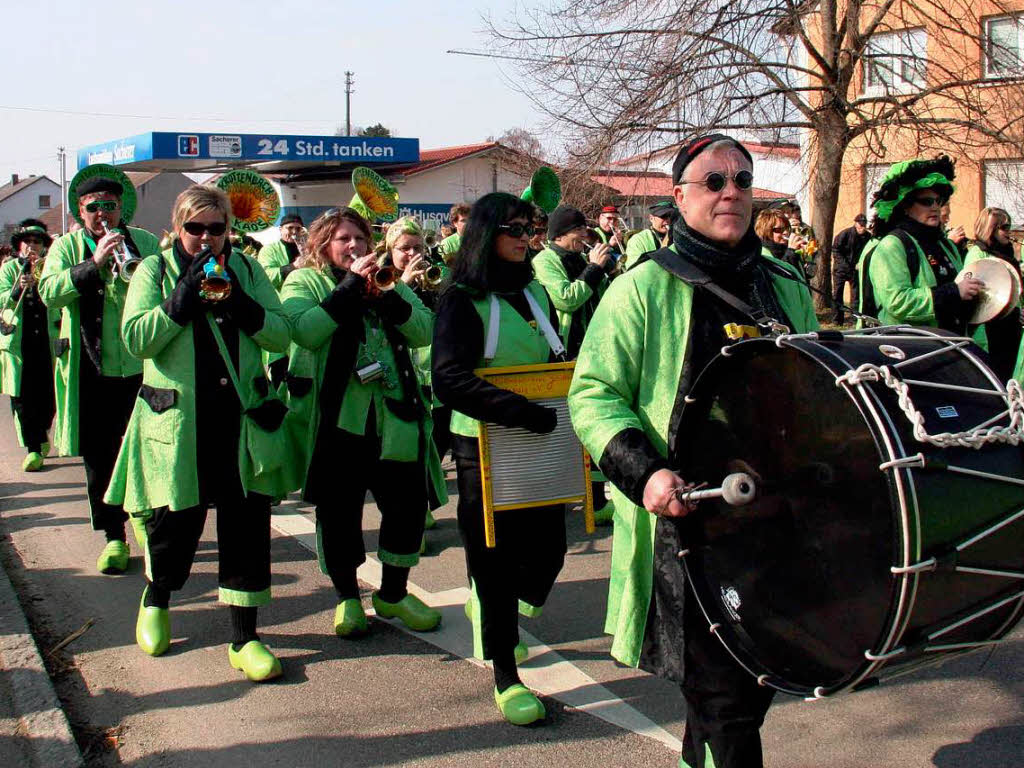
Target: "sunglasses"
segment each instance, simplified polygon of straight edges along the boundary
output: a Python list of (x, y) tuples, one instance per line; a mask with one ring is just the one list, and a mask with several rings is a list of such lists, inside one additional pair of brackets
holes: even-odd
[(110, 212), (114, 211), (120, 206), (120, 202), (109, 200), (104, 200), (102, 201), (94, 201), (90, 202), (85, 205), (85, 210), (90, 213), (95, 213), (99, 211)]
[(927, 195), (915, 198), (914, 203), (923, 207), (944, 206), (948, 201), (948, 197)]
[(527, 225), (516, 223), (512, 224), (507, 224), (499, 225), (498, 229), (503, 231), (503, 233), (513, 238), (520, 238), (524, 236), (533, 236), (535, 233), (535, 228), (531, 225)]
[[(711, 172), (703, 180), (689, 181), (691, 182), (681, 181), (681, 184), (693, 183), (705, 185), (710, 192), (721, 192), (725, 187), (729, 177), (719, 172)], [(741, 170), (731, 177), (737, 189), (745, 191), (752, 187), (753, 180), (753, 176), (752, 172), (745, 170)]]
[(791, 233), (791, 227), (773, 227), (771, 232), (778, 234), (787, 234)]
[(187, 222), (183, 224), (183, 229), (190, 235), (199, 237), (206, 233), (213, 237), (218, 237), (224, 235), (227, 229), (227, 224), (223, 222), (218, 222), (207, 224), (196, 222)]
[(1007, 232), (1011, 231), (1011, 224), (1009, 223), (1005, 223), (998, 226), (998, 230), (1002, 231)]

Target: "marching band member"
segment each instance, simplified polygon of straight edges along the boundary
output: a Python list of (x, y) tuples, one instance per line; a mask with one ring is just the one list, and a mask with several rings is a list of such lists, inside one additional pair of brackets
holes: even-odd
[[(377, 264), (382, 267), (392, 266), (402, 271), (400, 280), (409, 287), (429, 310), (433, 311), (439, 287), (449, 276), (448, 268), (442, 264), (433, 265), (428, 261), (422, 228), (414, 217), (398, 218), (388, 229), (385, 238), (385, 252)], [(431, 385), (431, 345), (426, 345), (410, 349), (411, 358), (420, 384), (431, 407), (432, 439), (426, 459), (428, 474), (432, 481), (428, 485), (428, 505), (425, 517), (425, 529), (432, 529), (437, 524), (431, 511), (445, 505), (448, 499), (445, 479), (440, 463), (450, 446), (450, 431), (451, 409), (443, 404), (434, 396)], [(425, 540), (420, 553), (425, 550)]]
[(264, 268), (274, 288), (280, 291), (284, 281), (290, 272), (296, 268), (296, 262), (301, 254), (296, 238), (301, 236), (304, 226), (302, 218), (297, 214), (288, 214), (283, 217), (279, 225), (280, 239), (264, 246), (259, 251), (257, 259)]
[(616, 520), (606, 631), (615, 635), (611, 654), (625, 665), (638, 666), (680, 683), (686, 702), (686, 727), (680, 767), (749, 768), (762, 765), (759, 729), (774, 693), (739, 666), (708, 629), (676, 553), (684, 549), (677, 520), (688, 512), (674, 496), (685, 484), (676, 471), (688, 437), (670, 427), (697, 375), (727, 342), (726, 324), (752, 325), (752, 319), (714, 294), (681, 279), (699, 269), (724, 290), (800, 333), (817, 327), (811, 298), (803, 279), (787, 265), (761, 255), (761, 243), (751, 230), (753, 165), (747, 149), (727, 136), (715, 134), (696, 138), (680, 150), (673, 165), (674, 198), (682, 216), (672, 228), (672, 244), (615, 280), (597, 309), (581, 349), (569, 397), (571, 418), (582, 442), (614, 485)]
[(673, 203), (669, 201), (661, 201), (648, 208), (649, 227), (637, 233), (630, 237), (626, 247), (625, 260), (630, 267), (636, 264), (644, 254), (658, 250), (662, 247), (662, 243), (669, 231), (678, 213)]
[[(281, 663), (260, 641), (256, 631), (258, 607), (270, 600), (270, 496), (285, 490), (275, 486), (273, 472), (283, 458), (272, 454), (272, 436), (278, 431), (285, 407), (274, 396), (262, 368), (261, 349), (280, 352), (287, 348), (290, 331), (277, 295), (260, 266), (231, 247), (228, 234), (232, 219), (229, 197), (215, 186), (193, 185), (178, 195), (171, 218), (175, 234), (171, 249), (146, 259), (134, 274), (125, 308), (122, 332), (129, 351), (143, 362), (143, 379), (106, 499), (135, 513), (146, 512), (146, 586), (141, 601), (136, 630), (137, 645), (151, 656), (163, 655), (170, 643), (169, 600), (187, 581), (210, 505), (216, 506), (219, 559), (219, 600), (230, 607), (231, 643), (228, 649), (229, 663), (255, 682), (281, 675)], [(207, 269), (219, 261), (229, 281), (229, 294), (213, 289)]]
[[(968, 248), (964, 263), (964, 268), (979, 259), (987, 257), (998, 258), (1006, 262), (1020, 277), (1021, 265), (1015, 254), (1010, 235), (1012, 225), (1010, 214), (1002, 208), (986, 207), (979, 214), (974, 225), (974, 240)], [(984, 325), (989, 348), (990, 363), (993, 370), (1004, 383), (1012, 377), (1022, 336), (1020, 306), (1004, 317), (991, 320)]]
[(368, 629), (355, 571), (366, 560), (362, 531), (362, 510), (367, 489), (371, 490), (382, 516), (377, 556), (384, 568), (380, 590), (373, 593), (372, 602), (378, 616), (398, 619), (415, 631), (430, 631), (439, 625), (442, 615), (407, 591), (408, 571), (418, 563), (427, 505), (427, 473), (424, 465), (430, 439), (430, 414), (417, 382), (408, 348), (430, 344), (434, 318), (408, 286), (399, 279), (391, 290), (375, 288), (376, 257), (368, 252), (372, 233), (366, 220), (350, 207), (324, 212), (310, 226), (305, 267), (294, 272), (282, 287), (283, 305), (292, 325), (295, 344), (316, 354), (299, 358), (299, 362), (311, 361), (307, 402), (310, 410), (309, 463), (303, 495), (316, 509), (320, 565), (331, 578), (338, 596), (333, 628), (340, 637), (362, 634)]
[[(517, 661), (526, 657), (526, 646), (518, 643), (517, 608), (528, 616), (538, 616), (562, 567), (567, 546), (562, 505), (519, 510), (496, 518), (497, 548), (487, 549), (485, 539), (477, 418), (545, 435), (556, 428), (556, 412), (487, 382), (473, 373), (476, 368), (545, 363), (553, 357), (547, 334), (555, 336), (553, 310), (543, 287), (535, 280), (525, 252), (531, 231), (532, 205), (506, 193), (490, 193), (473, 205), (450, 285), (438, 301), (433, 350), (433, 384), (441, 401), (452, 407), (452, 449), (456, 462), (459, 494), (458, 521), (474, 595), (466, 606), (474, 625), (474, 645), (480, 657), (493, 660), (495, 702), (507, 721), (522, 726), (545, 717), (544, 705), (518, 678)], [(501, 325), (492, 329), (493, 317)]]
[[(933, 160), (916, 160), (897, 163), (890, 168), (871, 204), (877, 212), (882, 231), (874, 233), (879, 240), (866, 246), (859, 264), (861, 272), (861, 311), (877, 318), (885, 325), (904, 324), (937, 326), (961, 335), (966, 332), (974, 301), (985, 284), (980, 280), (967, 278), (958, 283), (954, 281), (963, 265), (957, 248), (945, 237), (939, 211), (953, 193), (954, 166), (949, 157), (941, 156)], [(983, 329), (979, 329), (979, 340), (983, 339)]]
[[(559, 333), (565, 346), (568, 359), (576, 359), (591, 318), (609, 284), (609, 274), (617, 266), (611, 255), (611, 246), (605, 242), (596, 244), (585, 257), (583, 252), (587, 230), (585, 217), (580, 211), (569, 206), (559, 206), (550, 214), (547, 233), (549, 246), (533, 259), (532, 264), (536, 279), (545, 289), (557, 313)], [(607, 501), (603, 477), (595, 471), (593, 479), (594, 519), (598, 524), (611, 524), (613, 517), (613, 508)]]
[(135, 191), (127, 177), (113, 166), (95, 165), (83, 169), (70, 183), (69, 206), (84, 226), (57, 239), (48, 254), (38, 287), (39, 296), (49, 308), (62, 309), (60, 338), (57, 343), (55, 380), (56, 412), (53, 441), (59, 456), (83, 456), (93, 529), (105, 531), (107, 542), (96, 564), (99, 571), (110, 575), (127, 569), (130, 553), (125, 534), (126, 513), (120, 506), (105, 504), (103, 498), (142, 379), (142, 362), (128, 352), (121, 335), (122, 314), (128, 289), (127, 275), (119, 265), (125, 252), (132, 258), (143, 258), (159, 251), (159, 239), (147, 230), (127, 226), (135, 207)]
[(591, 230), (600, 242), (611, 246), (613, 250), (621, 251), (625, 250), (625, 244), (621, 242), (618, 227), (622, 227), (617, 206), (613, 205), (607, 205), (602, 207), (598, 218), (597, 227)]
[(0, 324), (0, 348), (3, 352), (2, 383), (0, 391), (11, 396), (11, 405), (19, 442), (28, 451), (21, 468), (30, 473), (41, 469), (49, 449), (48, 431), (55, 413), (53, 370), (53, 341), (59, 332), (59, 312), (47, 309), (42, 303), (37, 292), (36, 278), (52, 240), (42, 222), (36, 219), (24, 219), (11, 237), (11, 247), (20, 255), (0, 266), (0, 294), (5, 300), (4, 315), (11, 314), (9, 326), (6, 317)]
[(533, 234), (530, 238), (527, 253), (527, 257), (530, 261), (546, 247), (547, 231), (549, 219), (549, 214), (542, 209), (535, 206), (533, 221)]
[(459, 250), (462, 238), (469, 216), (470, 206), (466, 204), (456, 204), (450, 209), (449, 218), (451, 225), (455, 229), (454, 233), (444, 238), (441, 243), (438, 250), (444, 262), (450, 264)]

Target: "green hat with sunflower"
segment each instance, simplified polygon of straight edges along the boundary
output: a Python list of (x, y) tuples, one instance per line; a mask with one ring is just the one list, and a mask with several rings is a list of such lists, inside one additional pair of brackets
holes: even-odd
[(881, 185), (874, 195), (872, 201), (872, 206), (882, 221), (889, 222), (907, 195), (914, 191), (932, 188), (948, 197), (953, 194), (955, 173), (953, 160), (948, 155), (941, 155), (931, 160), (914, 160), (899, 162), (892, 165), (884, 177)]

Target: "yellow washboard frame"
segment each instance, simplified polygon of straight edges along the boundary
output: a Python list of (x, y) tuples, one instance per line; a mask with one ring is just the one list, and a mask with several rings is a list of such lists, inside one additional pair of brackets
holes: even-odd
[[(584, 491), (582, 495), (574, 495), (539, 501), (520, 503), (494, 504), (493, 497), (490, 446), (488, 438), (488, 425), (481, 421), (479, 425), (479, 444), (486, 547), (491, 548), (496, 547), (495, 524), (495, 512), (564, 503), (582, 502), (586, 533), (593, 533), (595, 529), (591, 475), (591, 459), (586, 449), (581, 447), (581, 457), (584, 473)], [(531, 400), (566, 397), (572, 378), (575, 362), (567, 362), (477, 369), (473, 372), (493, 385), (515, 392)]]

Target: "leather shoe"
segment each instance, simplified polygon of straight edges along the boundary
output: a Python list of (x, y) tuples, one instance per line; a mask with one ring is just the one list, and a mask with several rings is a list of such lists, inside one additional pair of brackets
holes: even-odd
[(334, 632), (341, 637), (348, 637), (361, 635), (366, 633), (368, 629), (368, 622), (360, 600), (356, 598), (350, 598), (339, 603), (336, 608), (334, 620)]
[(398, 618), (410, 629), (416, 631), (429, 631), (434, 629), (440, 624), (442, 616), (440, 612), (428, 606), (412, 594), (408, 594), (395, 604), (381, 600), (377, 591), (372, 594), (372, 603), (377, 615), (383, 618)]
[(236, 652), (232, 645), (228, 644), (229, 661), (234, 669), (241, 670), (250, 681), (261, 682), (281, 676), (282, 668), (279, 660), (260, 640), (251, 640)]
[(515, 684), (500, 693), (494, 688), (494, 698), (499, 710), (508, 722), (517, 725), (524, 726), (545, 718), (546, 712), (543, 704), (535, 694), (522, 684)]

